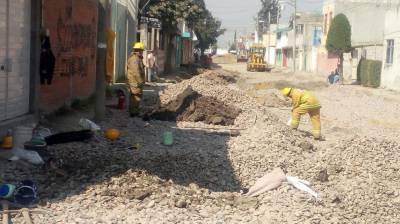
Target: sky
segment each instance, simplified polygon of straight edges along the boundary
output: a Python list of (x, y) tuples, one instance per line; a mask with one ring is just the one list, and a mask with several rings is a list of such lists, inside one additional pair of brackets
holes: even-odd
[[(238, 36), (254, 32), (255, 28), (255, 23), (254, 19), (261, 6), (261, 0), (205, 0), (206, 5), (209, 10), (213, 13), (213, 15), (222, 21), (222, 27), (227, 30), (224, 35), (219, 38), (218, 42), (218, 46), (222, 48), (227, 48), (229, 44), (233, 42), (235, 30), (237, 31)], [(323, 0), (297, 0), (298, 8), (298, 12), (321, 12), (322, 8)], [(281, 19), (283, 21), (287, 21), (290, 15), (293, 11), (292, 7), (286, 6), (284, 11), (285, 11)]]

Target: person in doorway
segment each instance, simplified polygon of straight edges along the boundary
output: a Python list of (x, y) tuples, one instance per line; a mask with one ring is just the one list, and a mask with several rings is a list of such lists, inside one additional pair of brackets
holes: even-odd
[(320, 114), (320, 110), (321, 106), (318, 100), (311, 92), (304, 90), (297, 89), (289, 87), (287, 87), (281, 90), (283, 95), (292, 99), (292, 106), (293, 104), (292, 112), (292, 116), (291, 120), (290, 125), (293, 129), (297, 129), (299, 125), (300, 121), (302, 115), (307, 114), (310, 116), (312, 125), (312, 132), (314, 139), (319, 140), (321, 139), (321, 129)]
[(143, 91), (144, 77), (145, 76), (144, 71), (143, 58), (144, 44), (141, 42), (136, 42), (133, 47), (133, 53), (129, 57), (127, 63), (127, 80), (130, 90), (131, 95), (129, 108), (129, 112), (131, 117), (139, 115), (140, 111), (140, 104), (142, 96)]
[(155, 78), (156, 74), (157, 67), (156, 50), (154, 51), (149, 51), (148, 55), (147, 56), (147, 64), (146, 62), (147, 68), (147, 81), (150, 82)]

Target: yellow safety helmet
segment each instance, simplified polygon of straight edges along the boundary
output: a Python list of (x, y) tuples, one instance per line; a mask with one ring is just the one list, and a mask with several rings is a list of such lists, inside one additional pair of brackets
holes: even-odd
[(292, 88), (288, 87), (286, 87), (282, 89), (281, 92), (284, 96), (289, 96), (289, 95), (292, 90)]
[(141, 50), (144, 50), (145, 48), (144, 43), (142, 42), (136, 42), (135, 44), (134, 42), (133, 49)]

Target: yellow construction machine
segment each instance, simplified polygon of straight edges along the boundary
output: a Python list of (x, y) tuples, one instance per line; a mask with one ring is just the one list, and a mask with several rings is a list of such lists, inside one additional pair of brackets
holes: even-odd
[(268, 66), (264, 58), (266, 50), (264, 46), (260, 44), (255, 44), (250, 47), (248, 60), (247, 63), (247, 71), (257, 71), (262, 72), (268, 70)]

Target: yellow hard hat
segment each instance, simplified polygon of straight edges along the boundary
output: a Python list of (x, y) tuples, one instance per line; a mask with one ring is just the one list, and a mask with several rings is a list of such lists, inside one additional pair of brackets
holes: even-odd
[(133, 49), (144, 50), (145, 48), (144, 43), (142, 42), (136, 42), (135, 44), (134, 42)]
[(289, 96), (289, 95), (292, 90), (292, 88), (288, 87), (286, 87), (282, 89), (281, 92), (284, 96)]

